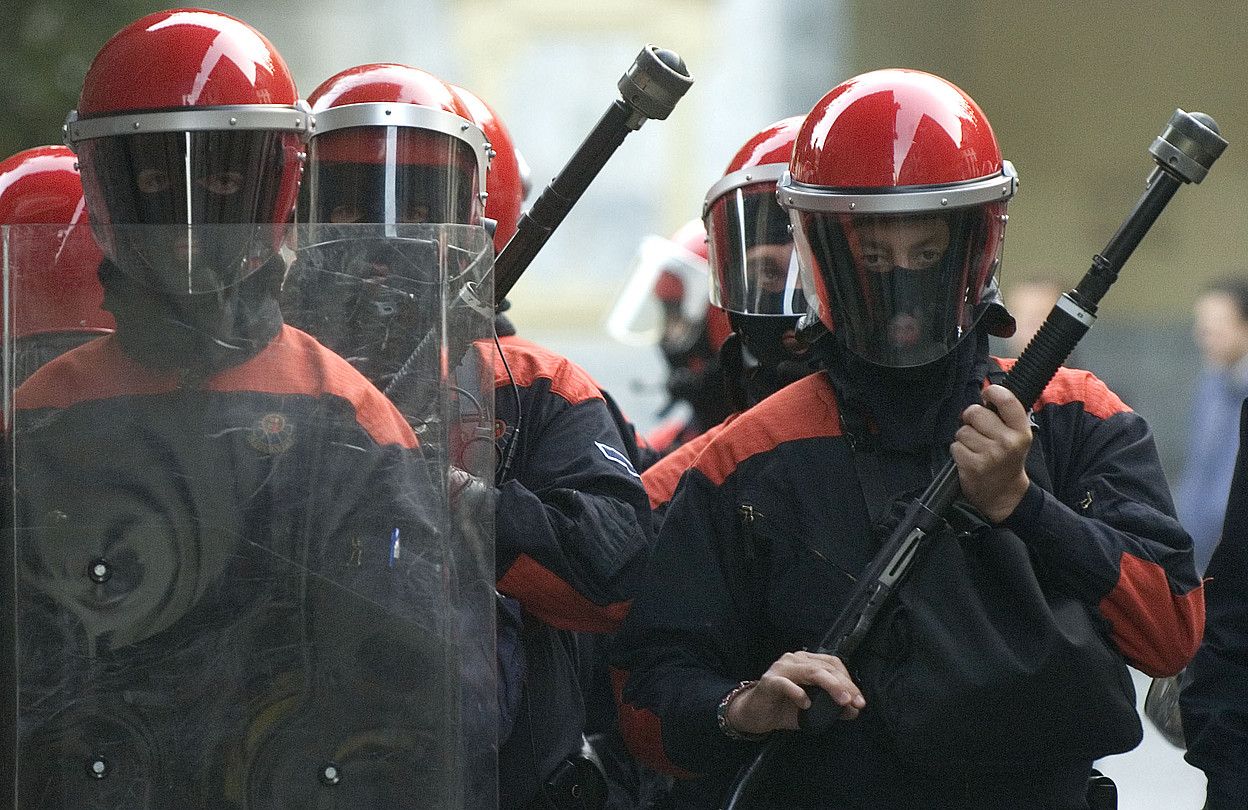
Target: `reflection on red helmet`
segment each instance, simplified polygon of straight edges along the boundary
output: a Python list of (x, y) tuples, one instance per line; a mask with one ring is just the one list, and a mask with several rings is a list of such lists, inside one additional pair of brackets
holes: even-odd
[(746, 168), (779, 164), (787, 166), (793, 153), (794, 144), (805, 116), (792, 116), (780, 120), (764, 128), (754, 135), (738, 150), (724, 171), (724, 177)]
[(470, 113), (469, 118), (483, 130), (490, 144), (492, 153), (487, 180), (488, 193), (484, 214), (496, 222), (494, 241), (496, 253), (500, 252), (516, 231), (524, 200), (527, 195), (528, 169), (516, 147), (508, 130), (499, 116), (483, 99), (462, 87), (452, 85), (451, 89)]
[[(0, 225), (17, 226), (10, 229), (8, 262), (13, 303), (12, 332), (16, 340), (43, 334), (77, 332), (101, 335), (115, 328), (112, 316), (101, 308), (103, 292), (97, 274), (101, 256), (88, 227), (85, 205), (74, 153), (60, 145), (39, 147), (19, 152), (0, 163)], [(21, 225), (42, 226), (24, 229)]]
[(1002, 159), (992, 127), (976, 103), (960, 89), (940, 77), (914, 70), (891, 69), (876, 71), (850, 79), (825, 95), (810, 112), (794, 147), (791, 171), (795, 183), (832, 188), (883, 188), (961, 183), (1001, 173)]
[(132, 23), (113, 36), (97, 54), (85, 77), (78, 108), (78, 116), (86, 118), (121, 112), (244, 105), (295, 105), (298, 95), (286, 64), (269, 40), (243, 21), (219, 12), (199, 9), (181, 9), (153, 13)]

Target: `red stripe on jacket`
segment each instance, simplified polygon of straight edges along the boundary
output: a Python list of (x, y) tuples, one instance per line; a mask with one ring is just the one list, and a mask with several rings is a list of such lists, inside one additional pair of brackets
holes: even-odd
[[(1060, 367), (1035, 404), (1034, 409), (1049, 405), (1062, 405), (1082, 401), (1084, 410), (1104, 420), (1118, 413), (1132, 412), (1131, 408), (1090, 371)], [(1012, 369), (1017, 360), (1006, 358), (994, 358), (1006, 372)]]
[(589, 374), (566, 358), (523, 338), (508, 336), (499, 339), (503, 354), (494, 351), (494, 388), (511, 384), (512, 379), (518, 387), (528, 387), (539, 379), (547, 379), (550, 383), (551, 391), (572, 405), (592, 399), (604, 400), (599, 387)]
[[(278, 335), (258, 354), (241, 364), (216, 373), (200, 384), (200, 389), (221, 392), (247, 392), (280, 395), (333, 395), (349, 401), (354, 408), (357, 422), (379, 444), (394, 444), (410, 449), (419, 446), (414, 432), (390, 402), (350, 364), (298, 329), (284, 325)], [(125, 355), (115, 335), (109, 335), (66, 353), (45, 365), (20, 387), (14, 396), (17, 409), (64, 408), (83, 402), (126, 396), (154, 395), (172, 392), (180, 386), (177, 372), (159, 372), (142, 365)]]
[(742, 414), (705, 447), (693, 466), (716, 485), (722, 484), (742, 462), (751, 457), (768, 451), (788, 441), (841, 435), (838, 405), (830, 383), (824, 374), (812, 374), (788, 386)]
[(623, 686), (628, 676), (627, 672), (611, 667), (610, 678), (615, 699), (620, 730), (627, 746), (632, 755), (644, 764), (662, 773), (683, 779), (693, 779), (696, 775), (673, 764), (667, 756), (662, 743), (661, 721), (658, 716), (649, 710), (637, 708), (623, 700)]
[(599, 633), (613, 633), (623, 621), (631, 606), (631, 600), (618, 602), (603, 606), (596, 604), (579, 593), (565, 581), (528, 555), (522, 552), (497, 582), (499, 592), (516, 599), (530, 612), (547, 624), (557, 628), (576, 632)]
[(694, 464), (698, 456), (709, 442), (740, 414), (732, 414), (724, 421), (679, 447), (643, 472), (641, 478), (649, 499), (651, 510), (657, 509), (670, 501), (685, 471)]
[[(1197, 651), (1203, 634), (1205, 617), (1203, 583), (1182, 596), (1172, 594), (1165, 570), (1156, 563), (1143, 560), (1124, 552), (1119, 562), (1120, 576), (1115, 586), (1099, 605), (1099, 612), (1109, 620), (1116, 645), (1138, 669), (1153, 677), (1163, 677), (1176, 674), (1185, 667)], [(1168, 595), (1169, 603), (1162, 601), (1158, 594)]]

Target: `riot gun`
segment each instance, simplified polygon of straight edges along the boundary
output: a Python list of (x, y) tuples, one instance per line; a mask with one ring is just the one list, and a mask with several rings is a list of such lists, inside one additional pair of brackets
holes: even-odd
[[(1157, 164), (1147, 179), (1145, 192), (1102, 252), (1094, 256), (1091, 267), (1075, 288), (1061, 296), (1002, 383), (1026, 406), (1033, 404), (1095, 320), (1099, 301), (1117, 279), (1119, 271), (1181, 185), (1201, 182), (1227, 145), (1213, 119), (1203, 113), (1188, 113), (1179, 108), (1148, 150)], [(925, 539), (940, 529), (945, 515), (962, 493), (956, 465), (951, 459), (945, 464), (922, 494), (908, 505), (902, 517), (860, 577), (844, 608), (813, 652), (837, 656), (847, 664), (872, 629), (876, 617), (893, 596), (925, 549)], [(725, 810), (737, 810), (750, 806), (756, 797), (752, 790), (770, 769), (784, 735), (777, 735), (767, 742), (752, 763), (739, 772), (728, 794)], [(798, 720), (802, 730), (811, 734), (826, 730), (836, 719), (841, 709), (822, 688), (807, 686), (811, 704)]]
[(665, 120), (692, 83), (683, 60), (674, 52), (647, 45), (617, 83), (622, 97), (614, 101), (585, 139), (564, 168), (550, 183), (517, 223), (517, 230), (496, 258), (494, 270), (494, 298), (496, 307), (510, 290), (628, 134), (639, 129), (647, 119)]

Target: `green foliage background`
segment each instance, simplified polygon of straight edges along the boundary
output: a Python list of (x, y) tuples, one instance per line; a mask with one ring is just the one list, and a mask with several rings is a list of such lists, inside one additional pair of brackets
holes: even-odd
[(61, 127), (68, 111), (75, 107), (83, 78), (92, 58), (109, 37), (125, 25), (146, 13), (164, 8), (168, 4), (149, 0), (3, 0), (0, 4), (0, 88), (0, 158), (30, 147), (61, 142)]

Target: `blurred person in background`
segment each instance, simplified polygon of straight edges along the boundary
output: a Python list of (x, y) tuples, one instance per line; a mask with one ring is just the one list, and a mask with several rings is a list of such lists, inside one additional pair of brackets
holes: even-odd
[(1248, 393), (1248, 276), (1236, 275), (1216, 280), (1207, 286), (1195, 303), (1193, 337), (1201, 355), (1202, 367), (1193, 392), (1186, 459), (1175, 490), (1176, 505), (1181, 522), (1193, 538), (1197, 571), (1204, 572), (1219, 541), (1238, 448), (1238, 421), (1241, 405)]
[[(499, 594), (500, 715), (498, 771), (499, 800), (501, 808), (594, 808), (606, 800), (602, 772), (583, 751), (585, 646), (579, 635), (612, 631), (622, 619), (651, 542), (650, 512), (626, 442), (598, 385), (574, 363), (527, 341), (511, 336), (465, 349), (470, 357), (478, 356), (494, 384), (496, 465), (493, 486), (453, 470), (450, 483), (461, 499), (487, 488), (494, 504), (496, 585)], [(514, 232), (523, 190), (517, 155), (486, 104), (464, 104), (469, 91), (452, 87), (423, 71), (400, 64), (371, 64), (348, 69), (323, 82), (308, 98), (319, 125), (309, 145), (307, 220), (315, 223), (480, 223), (483, 215), (497, 215), (496, 240)], [(374, 356), (384, 334), (386, 362), (360, 366), (375, 384), (387, 390), (410, 419), (420, 420), (396, 383), (422, 332), (422, 313), (373, 282), (365, 266), (360, 278), (318, 278), (311, 264), (297, 274), (290, 292), (291, 309), (316, 313), (315, 330), (328, 332), (328, 344), (349, 358)], [(355, 285), (362, 303), (350, 313), (336, 313), (313, 303), (329, 284)], [(348, 125), (362, 106), (397, 110), (393, 117)], [(489, 170), (472, 151), (484, 148), (488, 130), (493, 154)], [(395, 278), (391, 267), (381, 272), (390, 287), (427, 280)], [(394, 182), (368, 180), (389, 172)], [(409, 204), (388, 198), (398, 192)], [(327, 125), (341, 115), (344, 125)]]
[(13, 236), (8, 264), (15, 270), (12, 281), (14, 356), (14, 386), (19, 385), (45, 363), (69, 350), (113, 331), (114, 317), (102, 308), (103, 290), (97, 276), (102, 255), (91, 234), (75, 154), (65, 145), (50, 145), (24, 150), (0, 162), (0, 225), (39, 227), (11, 229)]
[(1221, 538), (1206, 569), (1206, 622), (1204, 636), (1196, 656), (1180, 678), (1182, 686), (1179, 702), (1187, 762), (1203, 771), (1207, 778), (1205, 810), (1239, 810), (1248, 800), (1248, 452), (1244, 451), (1248, 434), (1248, 407), (1241, 406), (1238, 447)]
[(732, 329), (722, 308), (708, 308), (707, 236), (704, 223), (697, 218), (682, 225), (670, 238), (650, 236), (643, 240), (629, 280), (607, 319), (607, 329), (617, 340), (632, 345), (655, 340), (669, 370), (664, 386), (670, 399), (657, 415), (667, 417), (676, 407), (688, 407), (689, 412), (663, 421), (643, 438), (647, 450), (644, 468), (718, 424), (733, 411), (718, 353)]

